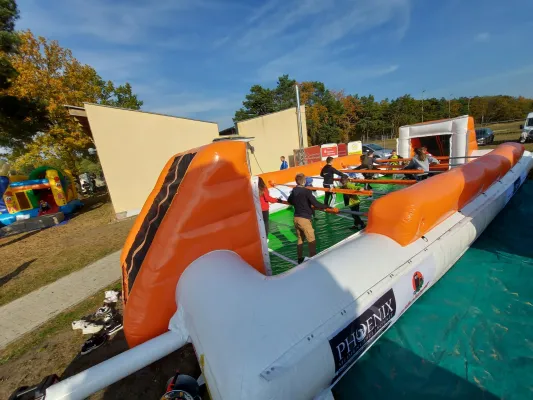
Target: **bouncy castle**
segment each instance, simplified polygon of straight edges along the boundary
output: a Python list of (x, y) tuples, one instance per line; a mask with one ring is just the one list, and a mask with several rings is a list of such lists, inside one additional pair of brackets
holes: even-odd
[[(477, 150), (473, 118), (465, 117), (401, 127), (396, 151), (407, 161), (412, 156), (414, 147), (426, 146), (442, 160), (440, 168), (424, 180), (388, 179), (409, 172), (385, 165), (361, 173), (385, 175), (383, 180), (371, 180), (373, 189), (362, 194), (361, 215), (367, 221), (365, 230), (351, 231), (351, 215), (341, 215), (342, 203), (313, 217), (318, 253), (298, 265), (295, 259), (296, 245), (291, 207), (281, 202), (270, 207), (270, 228), (264, 223), (258, 186), (259, 177), (267, 184), (270, 196), (286, 199), (294, 186), (297, 172), (310, 177), (318, 197), (323, 190), (319, 174), (324, 161), (255, 176), (250, 172), (247, 142), (221, 141), (178, 154), (168, 161), (138, 217), (125, 244), (122, 255), (125, 335), (131, 349), (48, 388), (46, 399), (82, 399), (192, 342), (211, 398), (215, 400), (255, 399), (333, 400), (332, 387), (420, 296), (427, 292), (452, 267), (519, 190), (533, 166), (533, 155), (517, 143), (505, 143), (492, 150)], [(359, 155), (334, 159), (335, 168), (359, 164)], [(413, 169), (410, 176), (429, 172)], [(367, 179), (352, 179), (361, 183)]]
[(40, 215), (61, 212), (68, 214), (73, 212), (82, 205), (78, 197), (74, 179), (70, 172), (46, 166), (36, 168), (26, 177), (0, 177), (0, 192), (3, 200), (0, 204), (0, 225), (8, 225), (18, 220), (36, 217)]

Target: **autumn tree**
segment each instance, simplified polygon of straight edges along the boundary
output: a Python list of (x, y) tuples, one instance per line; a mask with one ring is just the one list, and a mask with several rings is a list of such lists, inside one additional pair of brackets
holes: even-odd
[(8, 90), (9, 94), (18, 98), (29, 98), (40, 99), (45, 103), (49, 126), (27, 140), (22, 148), (13, 149), (11, 156), (14, 166), (19, 168), (24, 165), (39, 165), (52, 160), (60, 160), (65, 167), (77, 173), (78, 163), (89, 147), (94, 147), (92, 139), (69, 114), (64, 105), (83, 106), (83, 102), (90, 102), (139, 109), (142, 104), (133, 93), (130, 84), (116, 87), (109, 81), (105, 82), (91, 66), (79, 62), (69, 49), (62, 48), (57, 41), (49, 41), (42, 37), (35, 37), (29, 30), (19, 34), (21, 40), (18, 53), (11, 55), (10, 59), (18, 74), (12, 85)]
[(0, 0), (0, 146), (4, 148), (19, 148), (40, 130), (46, 127), (47, 121), (44, 105), (38, 100), (25, 96), (14, 96), (8, 93), (8, 89), (12, 86), (13, 82), (17, 77), (18, 73), (10, 58), (17, 53), (20, 42), (20, 38), (14, 30), (15, 22), (19, 15), (15, 0)]

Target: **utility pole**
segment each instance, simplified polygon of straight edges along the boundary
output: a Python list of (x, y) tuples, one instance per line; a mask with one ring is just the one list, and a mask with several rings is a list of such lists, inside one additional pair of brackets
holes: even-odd
[(449, 102), (448, 100), (449, 106), (449, 118), (451, 118), (451, 99), (453, 95), (454, 94), (450, 94), (449, 97)]
[(297, 84), (295, 86), (297, 106), (297, 118), (299, 137), (299, 141), (298, 164), (300, 165), (304, 165), (305, 163), (304, 150), (304, 145), (302, 127), (301, 114), (300, 103), (299, 92), (299, 88)]
[(424, 89), (422, 92), (422, 122), (424, 122), (424, 94), (426, 90)]
[(467, 114), (470, 115), (470, 103), (471, 99), (472, 98), (468, 97), (468, 110)]

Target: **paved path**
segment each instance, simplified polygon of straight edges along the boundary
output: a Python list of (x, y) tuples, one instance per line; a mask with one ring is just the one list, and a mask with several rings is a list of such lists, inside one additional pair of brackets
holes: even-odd
[(117, 251), (78, 271), (72, 273), (54, 282), (36, 290), (31, 293), (0, 307), (0, 349), (4, 348), (6, 345), (41, 325), (66, 309), (77, 304), (121, 278), (120, 257), (121, 251)]

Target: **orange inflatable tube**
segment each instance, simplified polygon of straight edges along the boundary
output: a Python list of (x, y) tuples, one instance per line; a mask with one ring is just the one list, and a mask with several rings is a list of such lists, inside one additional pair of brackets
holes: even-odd
[(121, 257), (124, 287), (124, 330), (129, 346), (135, 346), (167, 331), (169, 320), (176, 311), (175, 292), (178, 281), (185, 268), (193, 261), (202, 255), (214, 250), (227, 249), (235, 251), (248, 263), (262, 273), (266, 273), (247, 157), (246, 142), (224, 141), (205, 146), (175, 156), (167, 163), (128, 237)]
[[(283, 170), (264, 173), (259, 175), (264, 181), (268, 187), (273, 187), (269, 182), (282, 183), (293, 182), (297, 173), (302, 173), (307, 176), (318, 176), (322, 168), (326, 165), (326, 161), (321, 161), (301, 166), (293, 167)], [(333, 161), (332, 165), (339, 170), (346, 167), (344, 165), (360, 165), (361, 155), (352, 155), (336, 158)]]
[(393, 192), (375, 201), (369, 209), (369, 217), (366, 232), (381, 234), (389, 237), (404, 246), (414, 242), (442, 221), (463, 207), (493, 184), (518, 162), (524, 151), (524, 147), (516, 143), (507, 143), (501, 145), (490, 153), (445, 173), (441, 174), (399, 191)]

